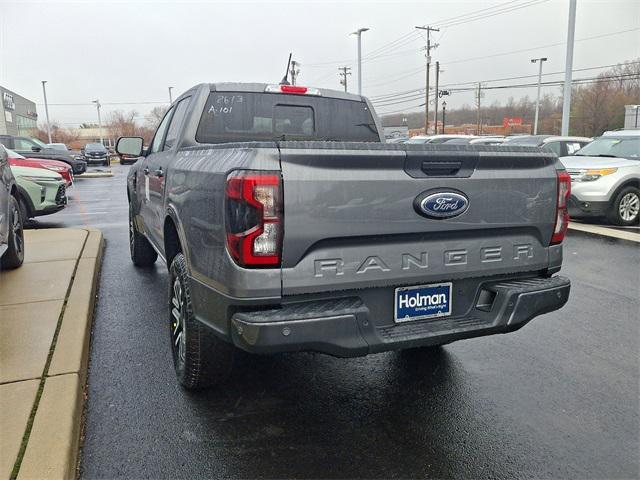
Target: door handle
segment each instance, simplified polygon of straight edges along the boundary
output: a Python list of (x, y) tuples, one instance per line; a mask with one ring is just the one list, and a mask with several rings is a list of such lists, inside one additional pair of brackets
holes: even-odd
[(149, 170), (148, 167), (145, 167), (143, 170), (144, 174), (147, 175), (149, 174)]
[(154, 171), (156, 176), (162, 178), (164, 175), (162, 168), (161, 167)]

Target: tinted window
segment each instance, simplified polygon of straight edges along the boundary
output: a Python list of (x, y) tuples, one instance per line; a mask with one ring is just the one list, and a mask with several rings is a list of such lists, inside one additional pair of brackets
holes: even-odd
[(20, 138), (16, 138), (14, 139), (15, 149), (18, 150), (27, 150), (31, 151), (32, 147), (37, 146), (35, 143), (30, 141), (30, 140)]
[(171, 120), (167, 133), (163, 149), (167, 150), (173, 147), (178, 138), (183, 121), (190, 101), (190, 97), (187, 97), (179, 102), (175, 108), (175, 112)]
[(173, 111), (171, 108), (165, 115), (154, 136), (153, 142), (151, 148), (151, 153), (155, 153), (161, 150), (166, 130)]
[(563, 154), (561, 150), (561, 142), (549, 142), (544, 145), (544, 148), (549, 150), (559, 156), (562, 156)]
[(197, 141), (203, 143), (216, 143), (240, 141), (308, 140), (361, 141), (376, 142), (380, 141), (371, 113), (365, 102), (304, 95), (232, 92), (211, 92), (202, 115), (196, 136)]

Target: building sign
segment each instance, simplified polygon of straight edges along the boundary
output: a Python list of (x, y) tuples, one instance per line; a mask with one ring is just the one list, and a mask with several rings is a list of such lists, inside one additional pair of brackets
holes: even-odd
[(503, 120), (503, 127), (506, 128), (516, 126), (521, 126), (524, 120), (520, 117), (504, 117)]
[(15, 103), (12, 95), (6, 92), (4, 92), (3, 99), (3, 103), (5, 110), (11, 110), (11, 111), (15, 110)]
[(27, 116), (34, 119), (37, 119), (38, 116), (36, 112), (31, 110), (28, 110), (26, 113)]

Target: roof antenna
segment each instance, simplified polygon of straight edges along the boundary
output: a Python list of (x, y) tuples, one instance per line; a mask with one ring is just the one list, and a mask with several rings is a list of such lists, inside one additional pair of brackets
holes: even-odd
[(289, 80), (288, 82), (289, 69), (291, 61), (292, 55), (292, 53), (290, 53), (289, 56), (286, 69), (285, 74), (280, 83), (280, 85), (290, 85)]

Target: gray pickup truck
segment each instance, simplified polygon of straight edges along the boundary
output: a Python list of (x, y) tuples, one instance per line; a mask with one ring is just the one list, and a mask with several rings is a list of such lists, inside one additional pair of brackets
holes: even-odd
[(17, 268), (23, 263), (24, 257), (24, 243), (22, 218), (19, 211), (18, 188), (15, 179), (12, 174), (8, 160), (8, 154), (3, 145), (0, 145), (0, 270), (5, 269)]
[(116, 147), (120, 155), (143, 156), (129, 171), (127, 188), (130, 210), (130, 251), (135, 266), (151, 266), (159, 255), (169, 267), (168, 315), (174, 364), (180, 384), (189, 389), (219, 383), (229, 374), (237, 348), (254, 353), (313, 351), (346, 357), (407, 348), (429, 348), (462, 339), (518, 330), (535, 316), (561, 308), (568, 300), (570, 280), (556, 275), (562, 263), (562, 243), (568, 223), (566, 204), (571, 181), (554, 154), (530, 147), (438, 146), (383, 143), (380, 124), (367, 98), (343, 92), (286, 85), (222, 83), (197, 85), (175, 101), (161, 123), (148, 150), (143, 152), (142, 138), (121, 137)]

